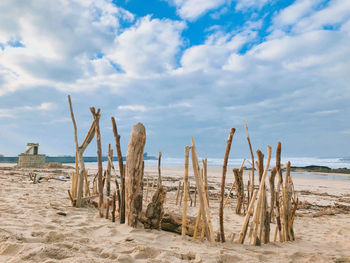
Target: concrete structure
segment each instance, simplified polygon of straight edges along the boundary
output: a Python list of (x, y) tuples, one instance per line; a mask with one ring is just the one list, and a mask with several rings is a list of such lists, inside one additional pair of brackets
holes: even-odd
[(45, 160), (46, 156), (42, 154), (38, 154), (39, 143), (27, 143), (27, 147), (26, 151), (18, 156), (18, 167), (29, 168), (42, 168), (45, 164)]

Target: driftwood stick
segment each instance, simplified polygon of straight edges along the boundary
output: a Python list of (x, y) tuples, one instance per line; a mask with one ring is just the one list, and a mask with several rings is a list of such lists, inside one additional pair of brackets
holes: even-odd
[(94, 107), (90, 107), (90, 110), (93, 116), (95, 123), (95, 128), (97, 147), (97, 151), (98, 171), (98, 178), (99, 198), (99, 202), (100, 216), (103, 217), (103, 211), (100, 210), (103, 206), (103, 186), (102, 175), (103, 171), (102, 164), (102, 159), (101, 140), (99, 121), (101, 116), (100, 113), (100, 109), (96, 110), (98, 111), (96, 112)]
[(84, 172), (85, 189), (85, 196), (91, 196), (89, 186), (89, 182), (87, 178), (88, 172), (86, 169)]
[(226, 178), (227, 166), (229, 155), (230, 150), (234, 133), (235, 133), (235, 128), (231, 128), (227, 142), (226, 148), (223, 165), (222, 171), (221, 190), (220, 200), (219, 211), (219, 215), (220, 235), (221, 242), (225, 242), (224, 225), (223, 218), (224, 202), (225, 182)]
[(260, 184), (259, 189), (259, 196), (258, 198), (256, 211), (254, 223), (255, 223), (254, 236), (253, 244), (255, 245), (259, 245), (261, 241), (261, 240), (258, 239), (258, 231), (259, 223), (262, 224), (261, 218), (261, 214), (263, 198), (265, 185), (265, 179), (269, 168), (271, 157), (271, 146), (268, 146), (268, 154), (266, 166), (263, 173)]
[(158, 184), (157, 188), (160, 188), (162, 186), (161, 171), (161, 160), (162, 154), (160, 151), (158, 154)]
[[(198, 235), (198, 230), (201, 220), (201, 210), (199, 207), (199, 209), (196, 220), (194, 230), (193, 237), (194, 241), (197, 237)], [(204, 226), (203, 226), (201, 227), (206, 227)]]
[(109, 198), (107, 198), (106, 201), (106, 213), (105, 218), (108, 219), (109, 217), (109, 209), (110, 205)]
[(142, 221), (143, 224), (146, 229), (155, 229), (160, 230), (161, 228), (161, 224), (163, 217), (164, 211), (163, 207), (166, 196), (167, 191), (165, 187), (161, 186), (159, 187), (158, 187), (155, 193), (152, 197), (151, 201), (148, 205), (146, 210), (145, 217)]
[[(236, 183), (235, 179), (232, 184), (228, 194), (225, 200), (224, 205), (224, 209), (230, 197), (234, 187), (235, 187)], [(243, 167), (245, 160), (246, 159), (244, 159), (239, 170), (239, 172), (243, 172)]]
[(269, 178), (270, 190), (270, 209), (269, 213), (270, 221), (271, 223), (274, 217), (275, 198), (275, 178), (277, 171), (276, 165), (271, 171), (271, 174)]
[(212, 245), (215, 245), (215, 240), (214, 233), (211, 221), (209, 208), (208, 203), (206, 196), (206, 195), (203, 190), (203, 181), (200, 175), (200, 170), (197, 153), (193, 137), (191, 137), (192, 145), (192, 163), (197, 187), (200, 201), (200, 206), (202, 217), (202, 219), (205, 225), (207, 236), (209, 236), (210, 241)]
[(257, 154), (258, 162), (257, 160), (258, 168), (257, 166), (258, 170), (259, 184), (260, 184), (262, 177), (264, 169), (264, 165), (263, 161), (264, 157), (263, 153), (259, 150), (257, 150)]
[(248, 131), (248, 128), (246, 123), (244, 120), (244, 124), (247, 136), (247, 139), (250, 151), (251, 157), (252, 172), (251, 177), (251, 181), (250, 179), (251, 184), (251, 188), (250, 193), (253, 193), (255, 183), (254, 180), (254, 169), (255, 171), (254, 162), (254, 156), (251, 143)]
[(179, 180), (178, 189), (177, 187), (176, 201), (176, 205), (178, 205), (179, 197), (181, 186), (181, 180)]
[(237, 169), (233, 169), (233, 171), (236, 183), (236, 191), (237, 199), (236, 210), (236, 214), (241, 214), (242, 204), (243, 206), (244, 200), (244, 188), (242, 172), (240, 172), (240, 170), (236, 168)]
[(125, 184), (126, 192), (126, 216), (128, 225), (132, 227), (136, 228), (141, 218), (142, 211), (143, 189), (143, 157), (144, 149), (146, 141), (146, 131), (144, 125), (140, 123), (134, 125), (131, 132), (129, 141), (128, 145), (126, 165), (126, 180)]
[(106, 195), (109, 196), (110, 196), (110, 190), (111, 174), (111, 167), (113, 160), (113, 149), (111, 148), (111, 144), (109, 144), (108, 149), (108, 159), (107, 168), (106, 177), (107, 175), (106, 182)]
[(182, 214), (182, 230), (181, 235), (184, 236), (186, 235), (187, 214), (187, 210), (189, 190), (188, 184), (189, 162), (189, 155), (190, 147), (186, 146), (188, 147), (185, 147), (185, 163), (184, 182), (184, 202)]
[(117, 154), (119, 167), (121, 183), (121, 201), (119, 209), (120, 217), (120, 223), (123, 224), (125, 223), (125, 175), (122, 152), (121, 153), (120, 136), (118, 133), (116, 123), (114, 117), (111, 118), (114, 136), (116, 143)]
[(113, 193), (112, 202), (112, 222), (115, 222), (116, 204), (116, 192)]
[(243, 225), (241, 232), (239, 234), (238, 242), (239, 244), (243, 244), (245, 239), (248, 227), (250, 217), (251, 217), (253, 212), (254, 206), (254, 205), (258, 191), (259, 190), (254, 190), (247, 212)]
[(202, 159), (203, 166), (203, 170), (204, 184), (205, 182), (204, 189), (207, 197), (208, 205), (209, 206), (210, 206), (209, 201), (208, 185), (207, 172), (207, 159), (205, 158), (206, 159)]
[(68, 193), (71, 203), (71, 205), (74, 206), (74, 201), (72, 196), (70, 190), (66, 190), (68, 191)]

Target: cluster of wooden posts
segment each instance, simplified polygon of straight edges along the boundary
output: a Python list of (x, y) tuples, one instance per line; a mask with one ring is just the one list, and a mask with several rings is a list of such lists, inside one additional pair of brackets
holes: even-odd
[[(265, 244), (270, 242), (271, 223), (276, 225), (273, 241), (291, 241), (295, 239), (293, 224), (298, 203), (290, 173), (290, 162), (281, 165), (281, 145), (279, 141), (276, 152), (276, 165), (270, 170), (269, 185), (267, 190), (266, 178), (269, 171), (272, 150), (268, 145), (267, 161), (264, 167), (264, 155), (259, 149), (257, 153), (257, 160), (255, 164), (254, 156), (246, 124), (247, 139), (251, 155), (251, 170), (246, 188), (243, 181), (244, 159), (240, 168), (233, 169), (234, 181), (227, 195), (225, 185), (229, 154), (235, 130), (231, 128), (227, 142), (222, 171), (221, 185), (219, 203), (219, 221), (217, 235), (215, 236), (210, 209), (207, 174), (207, 159), (202, 160), (202, 168), (199, 162), (194, 140), (191, 136), (191, 146), (185, 147), (185, 167), (183, 184), (179, 183), (175, 204), (182, 203), (182, 215), (168, 213), (164, 213), (164, 206), (167, 190), (162, 184), (161, 171), (161, 152), (158, 157), (158, 178), (156, 191), (151, 193), (151, 199), (144, 211), (142, 207), (144, 187), (144, 167), (143, 154), (146, 141), (146, 129), (141, 123), (136, 124), (131, 131), (126, 158), (126, 164), (124, 164), (120, 144), (120, 136), (117, 130), (115, 119), (111, 118), (115, 140), (119, 167), (119, 183), (117, 172), (113, 164), (113, 150), (109, 144), (107, 168), (103, 175), (100, 131), (99, 122), (101, 116), (100, 109), (90, 108), (93, 118), (91, 126), (83, 143), (79, 146), (77, 136), (77, 129), (70, 96), (68, 96), (69, 105), (73, 124), (76, 154), (76, 169), (72, 176), (72, 188), (68, 192), (72, 205), (79, 208), (96, 199), (100, 216), (108, 218), (110, 212), (113, 223), (118, 216), (121, 224), (126, 223), (133, 228), (142, 225), (146, 228), (161, 229), (178, 233), (183, 236), (190, 235), (194, 239), (209, 240), (213, 245), (217, 242), (225, 242), (224, 223), (224, 209), (230, 198), (235, 187), (237, 199), (235, 213), (243, 217), (243, 225), (236, 242), (242, 244), (249, 236), (249, 243), (253, 245)], [(98, 165), (98, 172), (92, 181), (92, 190), (90, 193), (90, 185), (84, 163), (83, 153), (96, 134)], [(188, 203), (192, 204), (193, 200), (190, 194), (189, 179), (190, 152), (195, 183), (195, 190), (194, 205), (196, 205), (198, 193), (199, 207), (197, 217), (193, 218), (187, 215)], [(254, 177), (255, 169), (258, 173), (259, 185), (255, 186)], [(113, 177), (115, 184), (115, 192), (111, 194), (111, 183)], [(148, 178), (145, 199), (148, 203), (149, 187)], [(275, 186), (275, 178), (278, 174), (277, 188)], [(156, 183), (153, 179), (152, 192)], [(285, 167), (285, 177), (283, 177), (284, 165)], [(180, 187), (182, 191), (180, 196)]]

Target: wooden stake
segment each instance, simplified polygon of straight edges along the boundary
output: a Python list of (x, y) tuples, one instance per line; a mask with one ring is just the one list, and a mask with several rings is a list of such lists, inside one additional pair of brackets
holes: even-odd
[(259, 184), (260, 184), (262, 177), (264, 169), (264, 161), (263, 163), (264, 156), (260, 150), (257, 150), (258, 164), (257, 162), (258, 166), (258, 170)]
[(270, 209), (269, 213), (270, 219), (270, 221), (271, 223), (274, 217), (275, 198), (275, 178), (277, 171), (276, 165), (271, 171), (271, 174), (269, 178), (270, 188)]
[(106, 213), (105, 218), (108, 219), (109, 217), (109, 209), (110, 203), (109, 202), (109, 198), (107, 198), (106, 201)]
[[(97, 145), (97, 151), (98, 171), (98, 178), (99, 198), (99, 208), (100, 208), (102, 207), (103, 203), (103, 186), (102, 175), (103, 171), (102, 164), (102, 159), (101, 140), (99, 121), (101, 116), (100, 113), (100, 109), (96, 110), (98, 111), (96, 112), (94, 107), (90, 107), (90, 110), (93, 116), (95, 123), (96, 123), (95, 128), (96, 137)], [(102, 213), (100, 209), (100, 216), (103, 217), (103, 211)]]
[(111, 168), (113, 160), (113, 149), (111, 148), (111, 144), (109, 144), (108, 149), (108, 159), (106, 177), (107, 175), (106, 182), (106, 195), (109, 196), (110, 196), (110, 190), (111, 174)]
[(262, 240), (258, 240), (257, 233), (258, 235), (258, 231), (259, 223), (262, 224), (261, 217), (262, 204), (264, 195), (265, 181), (266, 176), (269, 168), (271, 157), (271, 146), (268, 146), (268, 154), (266, 166), (263, 173), (260, 184), (259, 189), (259, 196), (258, 198), (256, 211), (255, 220), (254, 238), (253, 243), (255, 245), (259, 245), (261, 241)]
[(248, 227), (250, 217), (251, 217), (253, 212), (254, 206), (254, 205), (258, 191), (259, 190), (254, 190), (247, 212), (243, 225), (242, 229), (239, 235), (238, 242), (239, 244), (243, 244), (245, 239)]
[(209, 206), (210, 206), (209, 201), (208, 185), (207, 172), (207, 159), (205, 158), (206, 159), (202, 159), (203, 166), (203, 170), (204, 184), (205, 182), (204, 189), (207, 197), (208, 205)]
[(191, 137), (192, 145), (192, 161), (195, 179), (196, 179), (196, 185), (197, 185), (200, 202), (200, 206), (201, 210), (202, 218), (206, 226), (206, 230), (207, 236), (211, 237), (210, 238), (211, 245), (215, 245), (215, 239), (211, 221), (208, 203), (206, 199), (206, 195), (203, 190), (203, 183), (202, 179), (200, 175), (200, 169), (197, 154), (195, 145), (193, 137)]
[(162, 154), (163, 153), (159, 152), (158, 157), (158, 187), (156, 188), (160, 188), (162, 186), (161, 171), (161, 160)]
[(112, 202), (112, 222), (115, 222), (116, 204), (116, 192), (113, 193)]
[(181, 191), (179, 205), (180, 207), (182, 205), (182, 201), (184, 192), (184, 183), (182, 183), (181, 187)]
[(238, 169), (236, 167), (233, 171), (236, 183), (236, 189), (237, 201), (236, 210), (236, 214), (241, 214), (241, 209), (244, 202), (244, 188), (242, 172)]
[(178, 205), (179, 197), (181, 186), (181, 182), (179, 179), (178, 189), (177, 187), (176, 201), (176, 205)]
[(116, 123), (114, 117), (111, 118), (114, 136), (116, 143), (117, 154), (119, 167), (121, 183), (121, 201), (119, 209), (120, 215), (120, 223), (123, 224), (125, 223), (125, 201), (126, 203), (125, 196), (125, 171), (123, 162), (123, 158), (121, 150), (120, 140), (120, 136), (118, 133)]
[(185, 164), (184, 183), (184, 202), (182, 214), (182, 236), (185, 236), (186, 234), (187, 213), (187, 207), (189, 190), (188, 183), (188, 177), (189, 159), (189, 155), (190, 147), (186, 146), (188, 147), (185, 147)]
[(235, 128), (231, 128), (227, 142), (222, 172), (221, 189), (220, 201), (219, 212), (219, 216), (220, 234), (221, 242), (225, 242), (224, 226), (223, 217), (224, 200), (225, 184), (227, 168), (228, 159), (234, 133), (235, 133)]
[(130, 140), (128, 145), (126, 167), (126, 180), (125, 184), (126, 192), (126, 216), (128, 225), (132, 227), (136, 228), (141, 219), (143, 194), (143, 158), (144, 148), (146, 141), (146, 131), (144, 126), (140, 122), (134, 126), (130, 135)]
[(254, 164), (254, 156), (252, 148), (250, 139), (247, 126), (246, 122), (244, 120), (245, 130), (246, 128), (247, 139), (251, 155), (251, 160), (252, 158), (251, 162), (252, 168), (251, 181), (250, 179), (251, 184), (251, 188), (250, 193), (253, 193), (255, 183), (254, 182), (254, 169), (255, 171)]

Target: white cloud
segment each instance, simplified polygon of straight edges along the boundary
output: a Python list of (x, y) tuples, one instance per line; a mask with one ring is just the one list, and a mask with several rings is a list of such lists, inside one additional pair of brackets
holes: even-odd
[(193, 21), (210, 10), (216, 9), (226, 3), (231, 2), (227, 0), (168, 0), (169, 3), (175, 5), (177, 9), (177, 12), (181, 18)]
[(118, 106), (118, 110), (134, 111), (145, 112), (149, 110), (149, 108), (145, 106), (141, 105), (120, 105), (122, 106)]
[(185, 27), (185, 23), (166, 19), (153, 19), (149, 16), (146, 16), (138, 21), (134, 26), (126, 30), (115, 39), (115, 46), (109, 51), (108, 56), (112, 61), (116, 63), (129, 75), (140, 75), (147, 76), (150, 74), (154, 74), (163, 73), (172, 70), (176, 65), (175, 55), (178, 53), (182, 44), (181, 32)]
[(27, 112), (37, 111), (35, 112), (43, 112), (50, 111), (56, 108), (56, 106), (54, 103), (50, 102), (44, 102), (37, 106), (21, 106), (10, 108), (0, 108), (0, 118), (17, 118), (21, 116), (19, 115)]
[(272, 0), (236, 0), (236, 10), (246, 11), (248, 9), (259, 9), (261, 8), (269, 2)]

